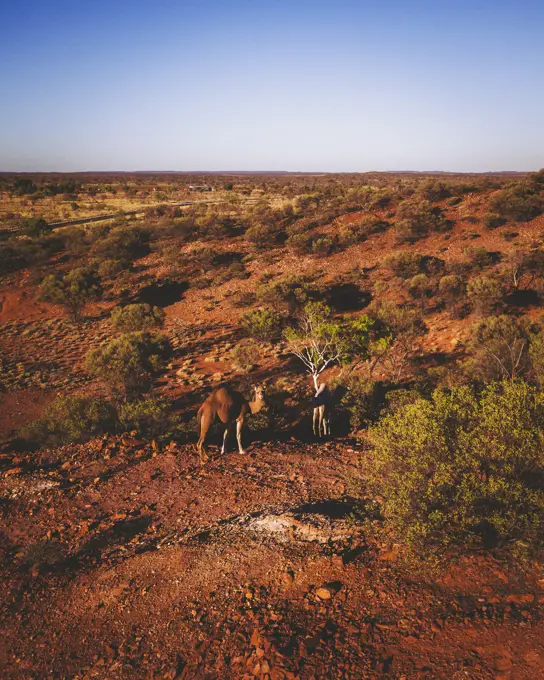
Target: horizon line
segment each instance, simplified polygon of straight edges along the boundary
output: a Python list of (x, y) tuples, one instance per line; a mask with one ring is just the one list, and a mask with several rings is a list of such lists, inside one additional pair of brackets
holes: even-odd
[(290, 171), (284, 170), (72, 170), (0, 170), (0, 174), (172, 174), (243, 175), (259, 174), (280, 175), (322, 175), (345, 174), (447, 174), (451, 175), (468, 174), (482, 175), (489, 174), (525, 174), (535, 172), (539, 170), (494, 170), (478, 171), (464, 170), (460, 171), (450, 170), (406, 170), (359, 170), (353, 171), (345, 170), (337, 171), (321, 170), (317, 171), (305, 170)]

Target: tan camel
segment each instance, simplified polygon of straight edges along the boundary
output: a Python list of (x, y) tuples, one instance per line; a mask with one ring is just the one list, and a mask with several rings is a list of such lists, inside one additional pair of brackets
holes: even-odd
[(259, 412), (265, 405), (264, 387), (260, 386), (254, 386), (254, 398), (249, 402), (240, 392), (234, 390), (227, 386), (222, 386), (213, 391), (200, 407), (197, 416), (200, 433), (197, 448), (201, 463), (206, 460), (205, 441), (208, 430), (217, 417), (226, 425), (221, 453), (225, 453), (227, 439), (236, 421), (236, 432), (239, 450), (241, 454), (245, 453), (242, 444), (242, 432), (245, 416)]

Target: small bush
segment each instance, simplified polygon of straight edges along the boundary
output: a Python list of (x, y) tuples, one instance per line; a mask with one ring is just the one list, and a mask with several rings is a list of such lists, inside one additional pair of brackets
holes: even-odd
[(424, 263), (424, 257), (421, 253), (407, 251), (405, 252), (393, 253), (385, 258), (383, 262), (384, 266), (391, 270), (394, 275), (406, 279), (413, 277), (422, 272)]
[(392, 415), (406, 406), (417, 402), (421, 398), (421, 394), (414, 389), (399, 388), (390, 390), (386, 395), (385, 399), (386, 403), (386, 412)]
[(111, 320), (112, 324), (115, 328), (126, 332), (137, 331), (143, 331), (164, 326), (165, 313), (162, 309), (146, 304), (131, 304), (126, 306), (114, 308), (111, 314)]
[(354, 223), (343, 225), (340, 230), (339, 234), (340, 238), (340, 242), (346, 245), (350, 245), (366, 241), (371, 234), (382, 232), (388, 228), (388, 223), (380, 218), (373, 215), (367, 215)]
[(163, 367), (165, 361), (170, 355), (170, 345), (164, 336), (147, 332), (135, 332), (125, 334), (111, 341), (108, 345), (91, 350), (86, 356), (86, 364), (91, 373), (101, 378), (114, 389), (119, 389), (129, 393), (142, 391), (149, 386), (153, 375)]
[(242, 316), (240, 324), (247, 335), (259, 341), (271, 342), (280, 336), (283, 322), (283, 316), (276, 311), (265, 309), (255, 309), (247, 312)]
[(514, 183), (506, 187), (491, 199), (490, 204), (491, 211), (503, 218), (503, 219), (521, 222), (529, 221), (541, 214), (544, 210), (544, 199), (541, 194), (542, 186), (538, 183), (528, 180)]
[(335, 247), (336, 243), (331, 237), (324, 235), (325, 236), (320, 236), (313, 239), (311, 244), (312, 252), (317, 255), (322, 257), (326, 257), (332, 253)]
[(70, 311), (74, 321), (78, 321), (84, 308), (90, 301), (98, 299), (102, 293), (101, 281), (95, 270), (91, 268), (80, 268), (69, 271), (65, 274), (52, 274), (44, 278), (40, 286), (40, 299), (49, 302), (62, 305)]
[(540, 332), (534, 335), (531, 339), (529, 354), (533, 376), (540, 388), (544, 390), (544, 331), (540, 330)]
[(453, 274), (440, 277), (438, 289), (443, 301), (447, 303), (452, 303), (457, 301), (465, 295), (466, 287), (464, 279), (460, 276)]
[(475, 325), (472, 330), (472, 336), (470, 342), (473, 357), (466, 366), (471, 377), (485, 380), (512, 379), (524, 374), (528, 367), (529, 327), (525, 320), (505, 315), (487, 317)]
[(258, 364), (261, 358), (261, 353), (258, 345), (253, 339), (236, 345), (231, 352), (231, 358), (234, 366), (239, 372), (247, 373), (254, 369)]
[(452, 319), (456, 320), (460, 320), (465, 318), (470, 315), (471, 311), (471, 307), (469, 303), (465, 300), (459, 300), (451, 305), (450, 310), (450, 315)]
[(103, 400), (77, 395), (61, 395), (46, 407), (42, 417), (22, 430), (20, 435), (42, 446), (52, 446), (75, 442), (85, 441), (112, 429), (115, 424), (115, 412), (112, 406)]
[(482, 247), (472, 247), (472, 246), (465, 249), (465, 253), (472, 269), (479, 270), (494, 264), (497, 258), (497, 255), (488, 251)]
[(428, 229), (413, 221), (408, 219), (397, 221), (395, 228), (396, 239), (398, 243), (414, 243), (428, 235)]
[(92, 253), (95, 257), (132, 261), (149, 254), (150, 250), (149, 243), (151, 236), (150, 232), (146, 229), (139, 227), (130, 227), (124, 226), (113, 229), (106, 237), (95, 242), (92, 248)]
[(136, 430), (141, 437), (153, 439), (172, 435), (175, 429), (177, 421), (170, 411), (165, 401), (157, 398), (148, 398), (125, 403), (119, 408), (118, 417), (120, 425), (123, 431), (129, 431)]
[(424, 549), (478, 538), (486, 542), (511, 539), (538, 540), (544, 527), (544, 396), (526, 383), (504, 382), (487, 386), (480, 398), (469, 387), (456, 387), (449, 392), (435, 391), (430, 400), (420, 398), (397, 409), (370, 430), (373, 453), (364, 463), (372, 488), (383, 500), (383, 511), (386, 523), (397, 536), (415, 548)]
[(398, 242), (414, 242), (425, 237), (432, 232), (444, 232), (451, 228), (451, 224), (443, 217), (440, 209), (436, 207), (433, 208), (429, 201), (423, 200), (418, 200), (411, 198), (400, 203), (397, 212), (396, 238)]
[(255, 224), (247, 229), (245, 235), (245, 239), (259, 248), (273, 247), (277, 242), (279, 238), (283, 233), (281, 228), (274, 224)]
[(219, 213), (211, 211), (206, 214), (199, 217), (194, 221), (198, 228), (199, 234), (202, 238), (218, 239), (225, 237), (232, 236), (235, 230), (236, 225), (235, 221), (231, 215), (224, 213)]
[(52, 249), (48, 248), (46, 244), (38, 243), (30, 239), (12, 239), (5, 243), (0, 243), (0, 275), (4, 275), (11, 272), (19, 270), (27, 266), (47, 259)]
[(349, 414), (349, 421), (352, 431), (358, 431), (367, 427), (378, 418), (381, 404), (380, 399), (380, 385), (375, 381), (363, 376), (352, 374), (341, 381), (341, 387), (348, 389), (341, 400), (341, 406), (345, 408)]
[(450, 187), (444, 182), (437, 180), (428, 180), (421, 184), (417, 192), (425, 199), (432, 203), (438, 201), (451, 197), (452, 191)]
[(504, 225), (508, 221), (503, 217), (495, 213), (487, 213), (483, 219), (483, 223), (486, 229), (491, 230), (495, 229)]
[(408, 291), (411, 297), (422, 301), (433, 296), (435, 290), (435, 286), (432, 280), (424, 274), (417, 274), (417, 275), (408, 280)]
[(469, 281), (467, 285), (467, 296), (470, 303), (475, 312), (482, 315), (488, 315), (498, 308), (499, 304), (504, 296), (504, 290), (501, 282), (496, 279), (486, 276), (480, 276)]
[(290, 275), (271, 284), (262, 284), (257, 289), (257, 298), (261, 303), (270, 304), (277, 310), (282, 310), (287, 309), (291, 314), (304, 306), (309, 300), (315, 300), (320, 293), (307, 277), (294, 275)]
[(189, 249), (179, 256), (179, 260), (178, 264), (184, 265), (185, 264), (195, 264), (204, 270), (207, 270), (214, 265), (217, 254), (217, 250), (208, 246), (191, 246)]
[(98, 262), (98, 273), (101, 278), (106, 280), (110, 280), (115, 278), (121, 274), (131, 270), (131, 265), (129, 261), (117, 259), (109, 259)]
[(51, 231), (51, 229), (43, 218), (31, 217), (24, 220), (22, 228), (22, 233), (31, 237), (37, 237), (45, 235)]
[(301, 255), (309, 254), (312, 249), (312, 242), (310, 237), (305, 233), (294, 233), (287, 238), (285, 245), (296, 254)]

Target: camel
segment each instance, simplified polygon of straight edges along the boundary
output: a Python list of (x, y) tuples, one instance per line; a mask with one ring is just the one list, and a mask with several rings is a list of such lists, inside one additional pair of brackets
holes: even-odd
[(239, 392), (234, 390), (227, 386), (221, 386), (214, 390), (203, 403), (199, 409), (197, 416), (200, 433), (197, 448), (201, 464), (207, 459), (205, 451), (205, 441), (208, 430), (217, 417), (226, 425), (221, 453), (225, 453), (227, 440), (234, 424), (236, 421), (236, 431), (239, 453), (244, 454), (242, 443), (242, 430), (246, 415), (258, 413), (265, 405), (264, 387), (255, 385), (253, 399), (249, 401)]
[(327, 384), (323, 382), (318, 385), (316, 393), (313, 399), (313, 434), (320, 437), (331, 434), (330, 427), (330, 423), (331, 415), (335, 407), (346, 393), (348, 391), (346, 387), (338, 386), (332, 391)]

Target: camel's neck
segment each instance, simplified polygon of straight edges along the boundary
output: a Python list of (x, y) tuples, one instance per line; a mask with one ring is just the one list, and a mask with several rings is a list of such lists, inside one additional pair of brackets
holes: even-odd
[(260, 399), (256, 399), (258, 400), (253, 400), (249, 402), (249, 407), (252, 414), (254, 414), (258, 412), (263, 408), (264, 404), (264, 402)]

